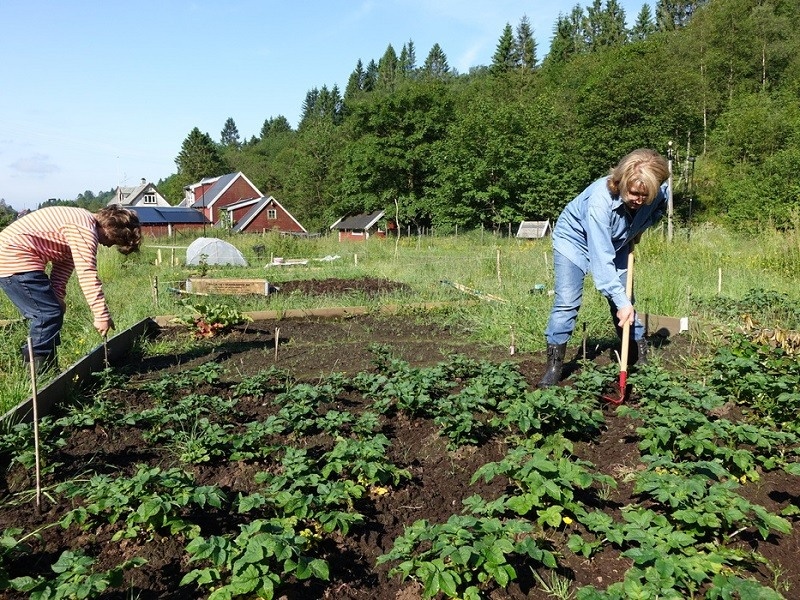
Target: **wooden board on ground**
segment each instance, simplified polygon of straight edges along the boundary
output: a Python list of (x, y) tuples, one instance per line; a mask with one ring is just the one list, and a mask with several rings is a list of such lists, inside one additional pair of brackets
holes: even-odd
[(270, 285), (267, 280), (259, 279), (212, 278), (189, 278), (186, 283), (186, 291), (191, 293), (233, 295), (257, 294), (267, 296), (270, 292)]

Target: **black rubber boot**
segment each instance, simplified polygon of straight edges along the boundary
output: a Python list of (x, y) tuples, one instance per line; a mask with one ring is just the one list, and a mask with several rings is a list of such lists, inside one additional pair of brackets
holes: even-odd
[(648, 360), (648, 356), (649, 344), (645, 338), (641, 338), (640, 340), (636, 340), (636, 348), (637, 352), (636, 363), (638, 365), (643, 365), (647, 364)]
[(34, 355), (33, 360), (37, 375), (42, 375), (47, 374), (57, 369), (57, 355), (54, 353), (46, 355)]
[(566, 343), (562, 344), (548, 344), (547, 349), (547, 370), (541, 381), (537, 385), (538, 388), (546, 388), (555, 385), (560, 381), (566, 348)]

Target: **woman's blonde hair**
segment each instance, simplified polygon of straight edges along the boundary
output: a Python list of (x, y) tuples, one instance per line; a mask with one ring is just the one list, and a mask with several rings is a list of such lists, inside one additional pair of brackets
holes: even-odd
[(141, 243), (141, 226), (137, 214), (118, 205), (114, 204), (103, 208), (94, 215), (99, 227), (101, 227), (105, 236), (121, 253), (126, 255), (139, 250)]
[(618, 196), (623, 194), (630, 190), (632, 184), (637, 183), (643, 186), (647, 192), (647, 198), (644, 204), (651, 204), (658, 192), (659, 188), (669, 177), (669, 166), (667, 160), (653, 149), (640, 148), (623, 157), (617, 165), (611, 169), (609, 173), (608, 188), (613, 195)]

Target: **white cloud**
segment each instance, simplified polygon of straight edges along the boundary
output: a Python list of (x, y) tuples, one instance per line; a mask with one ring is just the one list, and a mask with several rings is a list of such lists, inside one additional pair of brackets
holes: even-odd
[(60, 170), (58, 166), (52, 162), (51, 158), (47, 155), (37, 153), (17, 160), (9, 165), (10, 169), (19, 173), (43, 176), (50, 173), (57, 172)]

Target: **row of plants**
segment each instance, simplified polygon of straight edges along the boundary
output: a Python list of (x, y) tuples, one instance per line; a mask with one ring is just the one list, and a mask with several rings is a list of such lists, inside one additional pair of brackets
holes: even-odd
[[(206, 590), (209, 598), (273, 597), (287, 582), (329, 578), (328, 542), (360, 531), (370, 502), (413, 482), (408, 466), (391, 460), (391, 442), (382, 429), (399, 414), (432, 421), (451, 450), (495, 440), (506, 445), (505, 457), (477, 468), (472, 485), (502, 480), (504, 493), (492, 496), (475, 494), (463, 499), (464, 509), (443, 523), (414, 521), (377, 562), (391, 566), (390, 575), (421, 582), (424, 597), (479, 598), (518, 579), (521, 564), (555, 574), (566, 551), (591, 559), (613, 548), (632, 563), (622, 580), (602, 590), (589, 585), (577, 591), (577, 598), (781, 598), (778, 581), (770, 588), (747, 574), (752, 565), (772, 566), (757, 552), (737, 542), (745, 531), (761, 536), (788, 534), (798, 508), (791, 503), (780, 516), (748, 500), (741, 492), (768, 471), (783, 470), (788, 476), (799, 476), (797, 422), (766, 397), (778, 390), (790, 390), (797, 377), (780, 348), (758, 346), (739, 336), (704, 365), (711, 373), (702, 384), (653, 366), (643, 368), (630, 379), (639, 396), (636, 405), (618, 407), (617, 416), (642, 424), (636, 429), (642, 463), (629, 474), (638, 502), (622, 507), (619, 518), (611, 517), (610, 502), (619, 481), (578, 456), (574, 445), (597, 438), (606, 422), (597, 400), (612, 372), (586, 364), (571, 386), (532, 391), (513, 363), (495, 364), (454, 355), (431, 367), (413, 367), (384, 346), (373, 346), (373, 369), (348, 377), (336, 372), (313, 384), (295, 381), (290, 373), (272, 367), (234, 384), (226, 382), (224, 368), (214, 361), (151, 381), (132, 382), (111, 368), (99, 374), (96, 394), (64, 415), (41, 420), (42, 464), (52, 501), (73, 506), (52, 526), (90, 531), (111, 526), (114, 539), (146, 540), (163, 534), (181, 537), (191, 568), (180, 584)], [(139, 558), (102, 573), (91, 569), (93, 558), (68, 548), (53, 566), (56, 577), (11, 574), (40, 532), (5, 531), (0, 558), (0, 586), (46, 597), (91, 597), (117, 582), (124, 571), (142, 565)], [(173, 467), (134, 464), (127, 472), (76, 473), (60, 453), (74, 428), (137, 430), (145, 447), (164, 448)], [(239, 491), (196, 483), (196, 465), (218, 465), (233, 461), (259, 465), (255, 476)], [(34, 467), (31, 427), (22, 423), (0, 437), (0, 448), (12, 467), (31, 473)], [(267, 417), (251, 420), (240, 408), (241, 402), (269, 406)], [(107, 399), (114, 389), (137, 398), (135, 410)], [(366, 400), (358, 413), (342, 409), (340, 399), (354, 395)], [(727, 403), (737, 403), (744, 416), (734, 421), (719, 416)], [(222, 534), (204, 529), (210, 513), (228, 525)], [(20, 490), (8, 503), (30, 501), (30, 491)]]

